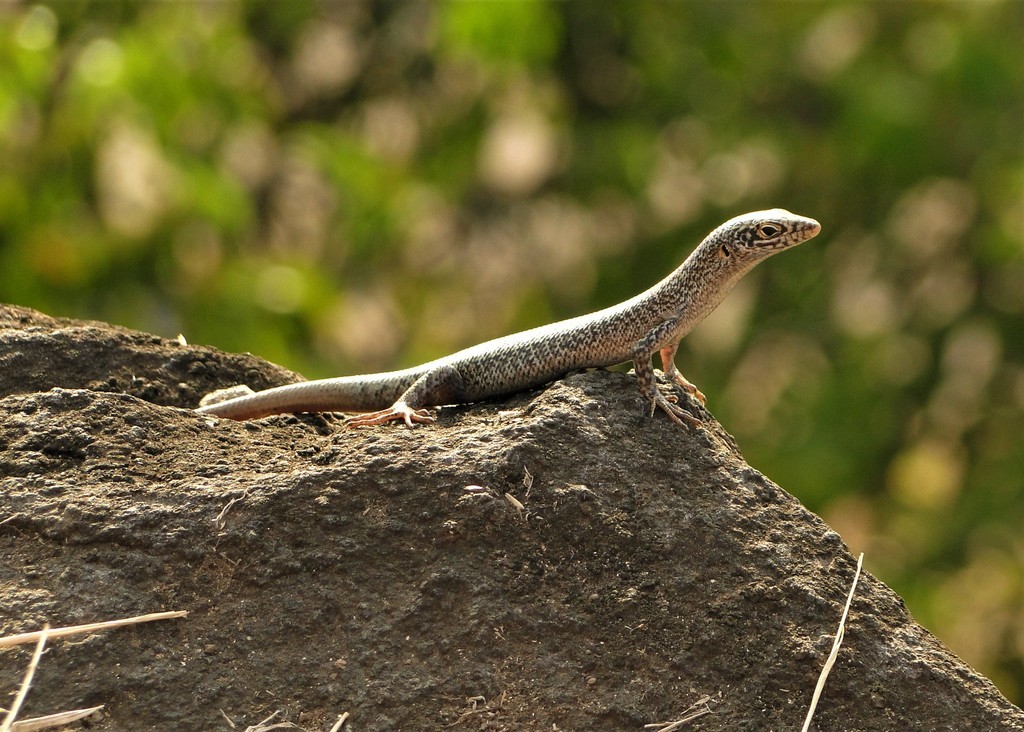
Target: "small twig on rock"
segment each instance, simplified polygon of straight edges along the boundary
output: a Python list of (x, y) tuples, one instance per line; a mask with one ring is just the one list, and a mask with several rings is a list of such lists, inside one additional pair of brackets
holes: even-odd
[(269, 724), (269, 722), (282, 713), (282, 710), (277, 710), (260, 722), (255, 725), (250, 726), (246, 728), (245, 732), (267, 732), (278, 729), (302, 729), (295, 724), (286, 721)]
[[(447, 725), (446, 728), (451, 728), (459, 725), (474, 715), (496, 711), (501, 709), (504, 705), (506, 698), (506, 691), (502, 691), (497, 701), (490, 703), (486, 703), (486, 698), (482, 696), (472, 697), (466, 700), (470, 703), (471, 708), (465, 712), (455, 721)], [(478, 702), (483, 702), (483, 706), (478, 706)]]
[(247, 498), (250, 494), (247, 488), (240, 496), (236, 496), (228, 501), (214, 520), (214, 522), (218, 530), (222, 530), (226, 524), (226, 516), (229, 510), (237, 503)]
[(123, 619), (56, 628), (47, 630), (30, 632), (8, 636), (0, 638), (0, 648), (35, 642), (44, 634), (49, 638), (54, 638), (108, 629), (123, 626), (187, 616), (188, 611), (170, 611), (149, 614)]
[(851, 585), (832, 648), (820, 674), (814, 691), (809, 709), (804, 723), (801, 732), (808, 732), (815, 711), (826, 680), (835, 662), (845, 634), (846, 621), (860, 576), (864, 554), (859, 555), (856, 571)]
[(64, 727), (74, 722), (88, 717), (102, 709), (104, 705), (94, 707), (68, 711), (37, 717), (15, 722), (11, 728), (11, 732), (36, 732), (40, 730), (51, 729), (59, 727)]
[(653, 723), (645, 725), (643, 729), (649, 729), (655, 732), (674, 732), (689, 722), (702, 716), (711, 713), (712, 710), (708, 704), (711, 699), (710, 695), (706, 695), (695, 702), (684, 711), (684, 716), (677, 720), (670, 722)]
[(23, 680), (12, 705), (0, 726), (0, 732), (10, 732), (26, 696), (39, 663), (48, 635), (49, 627), (47, 623), (39, 634), (37, 644)]
[(349, 718), (350, 714), (349, 712), (344, 712), (346, 713), (341, 714), (335, 724), (331, 728), (330, 732), (339, 732)]

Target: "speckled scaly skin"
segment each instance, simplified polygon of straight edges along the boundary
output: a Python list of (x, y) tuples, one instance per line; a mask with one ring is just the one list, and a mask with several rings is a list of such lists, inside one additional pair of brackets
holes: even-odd
[(292, 384), (217, 402), (219, 391), (207, 396), (198, 412), (234, 419), (250, 419), (279, 413), (329, 411), (368, 412), (348, 419), (352, 426), (403, 420), (407, 423), (434, 421), (426, 407), (474, 402), (543, 385), (572, 371), (634, 361), (638, 384), (652, 416), (657, 407), (678, 423), (699, 426), (700, 422), (656, 388), (652, 360), (654, 353), (660, 353), (665, 375), (703, 402), (703, 395), (676, 370), (673, 359), (680, 340), (718, 305), (746, 272), (768, 257), (818, 235), (820, 223), (779, 208), (749, 213), (733, 218), (712, 231), (673, 273), (646, 291), (622, 303), (603, 310), (492, 340), (410, 369), (379, 374), (342, 377)]

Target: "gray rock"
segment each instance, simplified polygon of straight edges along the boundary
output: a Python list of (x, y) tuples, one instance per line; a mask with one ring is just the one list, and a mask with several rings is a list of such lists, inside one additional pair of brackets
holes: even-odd
[[(703, 697), (710, 712), (686, 724), (686, 730), (798, 730), (833, 638), (856, 562), (835, 532), (742, 459), (731, 437), (705, 412), (706, 431), (692, 432), (643, 414), (635, 382), (626, 374), (601, 371), (576, 375), (503, 401), (441, 410), (438, 423), (411, 430), (393, 425), (351, 431), (332, 415), (280, 416), (248, 423), (217, 420), (189, 411), (205, 392), (244, 381), (257, 390), (299, 377), (265, 362), (94, 323), (54, 319), (23, 308), (0, 308), (0, 635), (166, 610), (188, 610), (188, 617), (50, 642), (21, 718), (105, 703), (99, 730), (225, 730), (227, 716), (242, 730), (274, 713), (308, 730), (327, 730), (343, 711), (351, 714), (345, 730), (613, 730), (642, 730), (645, 724), (676, 720)], [(1024, 730), (1024, 713), (914, 621), (897, 595), (865, 572), (854, 599), (844, 642), (814, 719), (819, 730)], [(32, 648), (0, 654), (0, 685), (15, 692)]]

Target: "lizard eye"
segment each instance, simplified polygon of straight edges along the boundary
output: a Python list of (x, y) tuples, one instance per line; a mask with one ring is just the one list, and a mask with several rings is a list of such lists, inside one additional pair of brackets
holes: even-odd
[(766, 239), (775, 237), (782, 231), (780, 227), (774, 224), (766, 223), (761, 225), (756, 229), (759, 236)]

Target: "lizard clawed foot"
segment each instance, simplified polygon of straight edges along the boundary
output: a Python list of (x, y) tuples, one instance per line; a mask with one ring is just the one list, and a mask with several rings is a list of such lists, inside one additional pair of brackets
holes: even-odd
[(655, 411), (659, 408), (666, 413), (672, 421), (681, 426), (687, 426), (696, 429), (700, 429), (704, 427), (703, 422), (692, 415), (677, 404), (678, 399), (673, 395), (666, 396), (659, 391), (655, 391), (654, 398), (650, 400), (650, 416), (654, 416)]
[(387, 409), (361, 414), (346, 418), (345, 424), (350, 427), (371, 426), (393, 421), (404, 421), (409, 428), (413, 427), (415, 423), (430, 423), (437, 420), (427, 409), (413, 409), (400, 400)]

